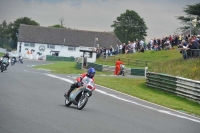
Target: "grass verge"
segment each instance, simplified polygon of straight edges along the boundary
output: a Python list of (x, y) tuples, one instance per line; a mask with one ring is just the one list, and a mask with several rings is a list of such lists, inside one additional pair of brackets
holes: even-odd
[[(54, 61), (56, 62), (51, 62), (54, 64), (42, 65), (35, 66), (33, 67), (37, 69), (40, 68), (50, 70), (53, 72), (51, 73), (60, 74), (79, 74), (87, 72), (85, 71), (87, 70), (76, 69), (76, 62), (70, 62)], [(109, 75), (113, 73), (109, 72), (102, 72), (98, 71), (95, 73), (100, 74), (107, 74), (105, 75), (109, 74)]]
[(5, 54), (2, 53), (0, 53), (0, 57), (1, 57)]

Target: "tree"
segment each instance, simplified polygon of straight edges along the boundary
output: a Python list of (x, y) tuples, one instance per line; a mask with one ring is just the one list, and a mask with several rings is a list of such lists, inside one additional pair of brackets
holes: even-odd
[(0, 38), (9, 38), (7, 34), (8, 26), (6, 21), (5, 20), (1, 23), (3, 24), (0, 24)]
[(13, 42), (10, 38), (9, 30), (9, 26), (6, 21), (5, 19), (2, 23), (1, 25), (0, 23), (0, 47), (8, 49), (11, 49), (12, 45), (13, 47)]
[(24, 17), (22, 18), (19, 18), (14, 21), (14, 22), (9, 24), (9, 28), (8, 31), (10, 34), (10, 36), (14, 42), (14, 44), (13, 48), (16, 48), (17, 47), (18, 37), (20, 24), (33, 25), (40, 26), (38, 25), (40, 24), (35, 21), (30, 19), (32, 18)]
[(147, 35), (146, 30), (148, 29), (144, 21), (144, 19), (139, 16), (135, 11), (131, 10), (126, 10), (126, 12), (122, 14), (118, 17), (117, 17), (115, 21), (113, 21), (113, 25), (110, 26), (113, 27), (114, 27), (114, 32), (117, 37), (123, 42), (127, 42), (128, 40), (132, 41), (138, 39), (144, 39)]
[(55, 25), (51, 26), (48, 27), (60, 28), (66, 28), (58, 24)]
[[(177, 19), (180, 20), (181, 20), (181, 23), (185, 26), (179, 28), (183, 30), (181, 31), (183, 31), (190, 28), (190, 20), (192, 20), (196, 18), (197, 20), (198, 21), (199, 21), (200, 19), (200, 3), (197, 4), (193, 5), (187, 5), (187, 7), (185, 7), (183, 11), (188, 15), (186, 16), (178, 16)], [(200, 26), (200, 23), (198, 22), (197, 21), (196, 29), (195, 27), (196, 31)], [(195, 30), (193, 31), (194, 33), (195, 31)]]

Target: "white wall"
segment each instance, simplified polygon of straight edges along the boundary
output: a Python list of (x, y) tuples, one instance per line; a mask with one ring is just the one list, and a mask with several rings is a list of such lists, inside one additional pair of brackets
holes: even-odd
[[(60, 51), (59, 54), (59, 56), (68, 57), (76, 57), (74, 58), (80, 57), (84, 54), (78, 50), (81, 50), (79, 49), (84, 50), (90, 50), (93, 48), (89, 47), (83, 47), (85, 46), (75, 47), (75, 51), (71, 51), (67, 48), (72, 46), (67, 46), (55, 45), (55, 49), (53, 49), (47, 48), (47, 44), (45, 44), (35, 43), (35, 47), (30, 47), (24, 46), (25, 42), (20, 42), (18, 42), (17, 48), (17, 52), (19, 52), (19, 48), (20, 44), (21, 43), (21, 55), (25, 58), (34, 59), (38, 59), (39, 55), (38, 56), (37, 52), (43, 53), (41, 54), (46, 57), (46, 55), (52, 55), (51, 51)], [(95, 62), (96, 60), (96, 53), (93, 53), (92, 58), (88, 58), (88, 62)], [(35, 50), (36, 51), (32, 53), (34, 54), (27, 54), (27, 51), (31, 51), (31, 49)], [(40, 51), (39, 48), (40, 46), (44, 46), (45, 48), (45, 50), (44, 51)], [(27, 50), (26, 50), (24, 49), (29, 49)]]
[(5, 54), (6, 53), (6, 49), (2, 48), (0, 48), (0, 53), (4, 53)]

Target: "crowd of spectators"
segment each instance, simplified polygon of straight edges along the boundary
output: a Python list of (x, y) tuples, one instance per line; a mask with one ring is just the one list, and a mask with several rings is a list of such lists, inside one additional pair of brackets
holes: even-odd
[(200, 35), (196, 36), (193, 36), (191, 37), (187, 40), (182, 40), (180, 44), (178, 45), (178, 49), (179, 49), (181, 54), (182, 54), (184, 59), (186, 59), (194, 57), (200, 57)]
[[(199, 49), (200, 37), (200, 35), (190, 37), (190, 35), (171, 35), (160, 38), (155, 39), (157, 38), (152, 39), (148, 42), (147, 42), (144, 40), (128, 41), (128, 44), (122, 43), (124, 44), (116, 44), (116, 46), (110, 46), (110, 48), (104, 48), (106, 47), (101, 48), (101, 47), (96, 49), (97, 54), (97, 58), (101, 56), (105, 58), (109, 56), (111, 56), (119, 54), (126, 54), (138, 52), (145, 52), (145, 50), (153, 50), (157, 51), (162, 50), (169, 50), (173, 48), (174, 46), (178, 46), (182, 53), (183, 50), (187, 50), (189, 54), (189, 49)], [(197, 56), (197, 52), (190, 52), (190, 56), (187, 57), (190, 57)], [(183, 58), (187, 58), (185, 54)], [(184, 49), (183, 47), (184, 45)], [(195, 53), (195, 55), (193, 54)], [(195, 47), (196, 46), (198, 47)]]

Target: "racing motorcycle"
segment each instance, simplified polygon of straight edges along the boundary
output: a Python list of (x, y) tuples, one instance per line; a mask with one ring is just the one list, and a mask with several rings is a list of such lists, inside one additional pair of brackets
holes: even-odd
[[(92, 94), (93, 90), (95, 89), (93, 80), (92, 79), (87, 77), (86, 75), (82, 80), (82, 86), (79, 87), (73, 90), (69, 95), (69, 97), (66, 97), (65, 95), (65, 106), (70, 106), (73, 102), (73, 104), (78, 106), (76, 107), (80, 110), (84, 108), (87, 103), (89, 98)], [(77, 77), (76, 82), (80, 82), (80, 78), (78, 78)]]
[(11, 61), (11, 66), (12, 66), (17, 62), (15, 58), (12, 58)]
[(1, 61), (1, 72), (2, 72), (6, 70), (7, 70), (8, 64), (9, 66), (10, 59), (6, 58), (3, 58), (2, 56)]
[(22, 65), (23, 64), (23, 60), (22, 56), (19, 56), (19, 61)]

